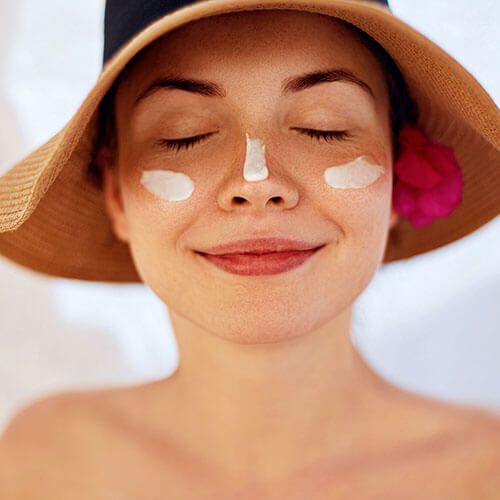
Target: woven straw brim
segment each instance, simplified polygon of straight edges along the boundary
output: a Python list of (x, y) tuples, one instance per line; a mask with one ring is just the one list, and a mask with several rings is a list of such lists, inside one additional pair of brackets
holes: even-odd
[(114, 237), (104, 206), (103, 192), (87, 178), (87, 168), (92, 156), (96, 136), (98, 107), (104, 95), (132, 57), (151, 42), (180, 25), (207, 16), (252, 9), (291, 9), (318, 13), (340, 18), (358, 27), (380, 43), (397, 63), (406, 80), (410, 93), (420, 110), (419, 126), (432, 139), (453, 147), (463, 172), (464, 188), (462, 203), (449, 217), (438, 219), (428, 226), (417, 229), (403, 218), (391, 232), (383, 262), (405, 259), (448, 244), (468, 234), (500, 214), (500, 110), (472, 75), (438, 46), (397, 18), (386, 8), (370, 2), (343, 0), (285, 1), (209, 0), (184, 7), (152, 24), (127, 44), (107, 63), (96, 84), (67, 126), (47, 143), (0, 177), (0, 253), (16, 263), (41, 273), (59, 277), (106, 282), (140, 282), (128, 246)]

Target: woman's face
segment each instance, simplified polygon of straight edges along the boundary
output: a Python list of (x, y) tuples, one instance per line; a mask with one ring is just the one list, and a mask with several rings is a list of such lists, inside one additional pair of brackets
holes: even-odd
[[(397, 221), (391, 206), (392, 182), (392, 152), (388, 99), (384, 76), (372, 54), (346, 25), (322, 15), (293, 11), (255, 11), (207, 18), (179, 28), (148, 48), (127, 73), (116, 93), (117, 152), (105, 162), (105, 203), (117, 237), (129, 243), (135, 264), (142, 279), (172, 311), (218, 336), (240, 343), (274, 342), (304, 334), (327, 323), (351, 306), (368, 284), (382, 261), (390, 225)], [(241, 275), (222, 269), (197, 253), (219, 244), (262, 237), (278, 237), (304, 241), (323, 247), (298, 267), (276, 274)], [(334, 82), (311, 78), (291, 82), (298, 77), (325, 70), (342, 70), (344, 77)], [(179, 89), (164, 84), (173, 77), (210, 82), (215, 91), (192, 85)], [(327, 139), (310, 136), (306, 130), (344, 131)], [(195, 136), (205, 136), (187, 148), (167, 142)]]

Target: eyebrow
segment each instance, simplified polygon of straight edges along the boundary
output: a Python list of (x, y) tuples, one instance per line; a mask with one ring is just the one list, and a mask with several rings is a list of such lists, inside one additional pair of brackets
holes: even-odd
[[(346, 82), (355, 84), (374, 97), (373, 91), (367, 84), (352, 73), (351, 71), (343, 69), (327, 69), (304, 74), (287, 79), (282, 83), (281, 92), (284, 95), (301, 91), (326, 82)], [(168, 89), (172, 90), (177, 89), (208, 97), (217, 97), (221, 98), (226, 96), (225, 90), (216, 83), (207, 81), (182, 78), (183, 77), (166, 77), (158, 80), (151, 84), (145, 91), (140, 94), (135, 103), (136, 104), (141, 100), (151, 95), (160, 89)]]

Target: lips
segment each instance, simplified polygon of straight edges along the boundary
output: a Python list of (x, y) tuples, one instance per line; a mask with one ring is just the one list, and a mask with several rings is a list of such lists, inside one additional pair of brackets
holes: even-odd
[(252, 239), (244, 239), (226, 243), (211, 247), (199, 251), (202, 253), (214, 255), (241, 254), (249, 253), (258, 254), (262, 254), (274, 252), (285, 252), (311, 250), (320, 247), (324, 243), (314, 243), (301, 240), (295, 240), (283, 238), (256, 238)]
[(276, 238), (266, 238), (264, 239), (241, 240), (216, 246), (198, 253), (206, 260), (227, 272), (239, 275), (270, 275), (284, 272), (300, 266), (321, 249), (325, 244), (316, 245), (309, 242)]

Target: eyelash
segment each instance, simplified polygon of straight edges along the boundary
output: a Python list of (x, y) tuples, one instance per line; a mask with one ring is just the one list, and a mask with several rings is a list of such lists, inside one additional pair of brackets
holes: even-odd
[[(292, 129), (295, 130), (304, 135), (308, 135), (312, 139), (317, 138), (319, 142), (322, 138), (325, 142), (344, 140), (351, 135), (346, 131), (323, 131), (311, 129), (297, 128)], [(168, 149), (176, 149), (177, 153), (182, 148), (188, 149), (190, 146), (194, 146), (196, 143), (200, 142), (213, 133), (208, 133), (202, 135), (176, 140), (160, 139), (160, 144)]]
[(176, 140), (172, 140), (162, 139), (159, 141), (161, 145), (166, 147), (168, 149), (177, 149), (177, 153), (182, 147), (187, 149), (197, 143), (201, 141), (212, 134), (210, 133), (201, 135), (187, 138)]
[(350, 136), (349, 132), (345, 131), (323, 131), (311, 129), (304, 129), (296, 128), (293, 130), (298, 130), (300, 134), (307, 135), (312, 138), (317, 138), (318, 140), (323, 139), (327, 142), (332, 141), (344, 140)]

